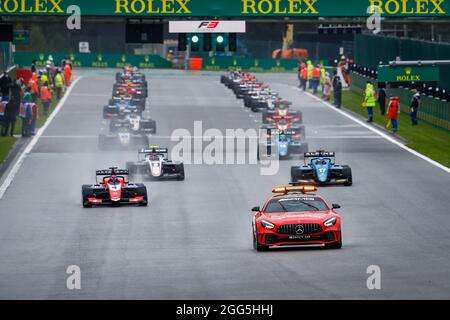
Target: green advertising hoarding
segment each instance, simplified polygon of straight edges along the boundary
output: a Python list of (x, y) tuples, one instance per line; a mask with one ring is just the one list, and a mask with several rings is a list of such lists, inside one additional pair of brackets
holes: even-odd
[(82, 16), (125, 16), (160, 17), (164, 16), (171, 17), (234, 17), (271, 16), (311, 17), (368, 16), (372, 11), (368, 7), (377, 7), (383, 16), (399, 16), (444, 17), (449, 16), (450, 8), (450, 0), (94, 0), (0, 0), (0, 15), (67, 15), (72, 14), (73, 4), (79, 7)]
[(228, 70), (242, 70), (254, 72), (262, 72), (266, 71), (273, 72), (278, 72), (297, 71), (298, 65), (298, 60), (294, 59), (255, 59), (247, 58), (225, 57), (214, 57), (210, 58), (203, 58), (203, 70), (211, 71)]
[(379, 66), (378, 69), (378, 82), (431, 82), (440, 80), (440, 76), (439, 67), (435, 66)]
[(157, 55), (138, 55), (116, 54), (80, 53), (73, 54), (63, 53), (43, 53), (21, 52), (14, 53), (15, 64), (20, 68), (23, 67), (30, 66), (33, 60), (36, 60), (36, 65), (40, 68), (44, 68), (49, 55), (51, 55), (57, 65), (66, 56), (70, 56), (74, 67), (110, 68), (121, 68), (127, 64), (136, 66), (142, 69), (153, 68), (171, 68), (172, 66), (171, 62), (162, 58)]
[(14, 33), (13, 43), (16, 45), (28, 45), (30, 41), (30, 31), (28, 30), (15, 30)]

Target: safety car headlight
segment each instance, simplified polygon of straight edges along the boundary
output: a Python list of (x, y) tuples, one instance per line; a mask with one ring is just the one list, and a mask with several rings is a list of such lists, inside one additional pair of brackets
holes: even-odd
[(273, 226), (275, 225), (265, 220), (262, 220), (261, 222), (262, 226), (266, 229), (274, 229), (275, 226)]
[(331, 227), (336, 224), (337, 220), (336, 217), (333, 217), (329, 219), (324, 222), (324, 225), (327, 227)]

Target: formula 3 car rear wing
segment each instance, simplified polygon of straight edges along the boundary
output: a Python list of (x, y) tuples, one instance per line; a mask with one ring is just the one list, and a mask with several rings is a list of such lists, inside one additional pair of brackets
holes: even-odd
[(106, 170), (97, 170), (96, 172), (96, 176), (108, 176), (113, 174), (118, 175), (129, 175), (129, 171), (124, 169), (110, 169)]
[(323, 157), (335, 157), (335, 152), (319, 151), (315, 151), (317, 152), (308, 152), (304, 153), (304, 157), (306, 158)]
[(167, 154), (168, 152), (168, 148), (161, 148), (157, 147), (153, 148), (149, 147), (151, 148), (144, 148), (138, 151), (140, 152), (137, 153), (142, 154)]

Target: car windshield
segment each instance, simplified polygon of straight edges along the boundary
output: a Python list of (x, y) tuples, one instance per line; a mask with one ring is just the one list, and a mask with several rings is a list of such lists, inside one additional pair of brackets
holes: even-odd
[(289, 198), (284, 198), (272, 199), (267, 206), (265, 211), (266, 213), (285, 212), (301, 212), (320, 211), (324, 211), (328, 210), (328, 208), (324, 201), (320, 198), (316, 197), (291, 197)]

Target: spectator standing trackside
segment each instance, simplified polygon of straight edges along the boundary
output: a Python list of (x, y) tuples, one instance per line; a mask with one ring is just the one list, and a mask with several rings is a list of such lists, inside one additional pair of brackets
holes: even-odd
[(29, 135), (29, 126), (32, 116), (31, 108), (29, 108), (30, 104), (32, 101), (32, 94), (31, 96), (30, 88), (28, 86), (24, 95), (23, 103), (20, 104), (19, 112), (19, 116), (22, 120), (22, 127), (21, 134), (22, 132), (22, 137), (28, 137)]
[(314, 67), (311, 61), (309, 59), (307, 62), (307, 71), (308, 85), (309, 89), (313, 89), (312, 74)]
[(392, 97), (388, 106), (387, 117), (389, 119), (386, 128), (392, 127), (392, 133), (396, 133), (398, 129), (398, 115), (400, 112), (400, 106), (398, 100), (400, 99), (397, 97)]
[(330, 74), (327, 72), (325, 73), (324, 84), (324, 89), (323, 93), (324, 95), (324, 99), (327, 101), (331, 100), (330, 99), (332, 88), (332, 82), (330, 78)]
[(36, 73), (37, 70), (36, 65), (36, 60), (33, 60), (31, 66), (31, 71), (32, 73)]
[(41, 88), (40, 93), (40, 98), (42, 102), (44, 110), (44, 115), (47, 116), (49, 111), (50, 103), (52, 97), (51, 92), (48, 86), (48, 82), (45, 82)]
[(379, 88), (378, 95), (378, 101), (380, 109), (381, 115), (383, 115), (384, 116), (386, 112), (386, 100), (387, 96), (386, 91), (384, 87), (384, 85), (379, 84), (378, 87)]
[(316, 94), (317, 94), (319, 85), (320, 83), (321, 71), (319, 65), (317, 65), (313, 68), (312, 75), (313, 93)]
[(67, 63), (66, 63), (64, 67), (64, 80), (67, 87), (69, 87), (71, 83), (72, 71), (72, 69), (71, 64)]
[(39, 90), (37, 77), (35, 73), (33, 73), (29, 81), (28, 85), (30, 89), (30, 92), (32, 96), (33, 100), (33, 102), (37, 102), (36, 101), (39, 96)]
[(373, 123), (373, 109), (376, 105), (376, 102), (374, 89), (373, 84), (369, 81), (368, 80), (364, 95), (363, 107), (367, 108), (368, 117), (367, 122), (371, 123), (372, 121)]
[(308, 70), (305, 64), (303, 62), (302, 64), (302, 68), (300, 74), (300, 86), (303, 91), (305, 91), (307, 86), (308, 76)]
[(7, 103), (4, 118), (4, 125), (2, 129), (2, 135), (4, 136), (8, 135), (8, 130), (10, 136), (13, 136), (15, 128), (16, 119), (19, 113), (19, 109), (21, 101), (20, 100), (20, 96), (14, 95), (15, 96), (11, 96), (11, 100)]
[(321, 92), (323, 96), (324, 94), (325, 86), (325, 82), (326, 70), (324, 66), (322, 64), (320, 67), (320, 78)]
[(56, 91), (57, 99), (61, 99), (63, 92), (64, 87), (64, 83), (63, 78), (61, 74), (61, 70), (60, 72), (59, 68), (56, 72), (55, 79), (55, 87)]
[(41, 86), (45, 85), (43, 84), (46, 83), (48, 84), (49, 83), (49, 79), (48, 75), (46, 71), (44, 71), (41, 75), (40, 79), (41, 83)]
[(413, 126), (418, 125), (417, 115), (420, 107), (420, 93), (415, 89), (412, 90), (413, 95), (410, 106), (410, 113), (411, 121)]
[(336, 99), (335, 104), (337, 108), (341, 108), (342, 100), (342, 91), (343, 85), (342, 87), (342, 82), (339, 76), (338, 75), (335, 90), (335, 97)]
[(4, 72), (2, 77), (0, 79), (0, 93), (2, 96), (2, 100), (5, 101), (9, 100), (10, 88), (12, 81), (7, 72)]

